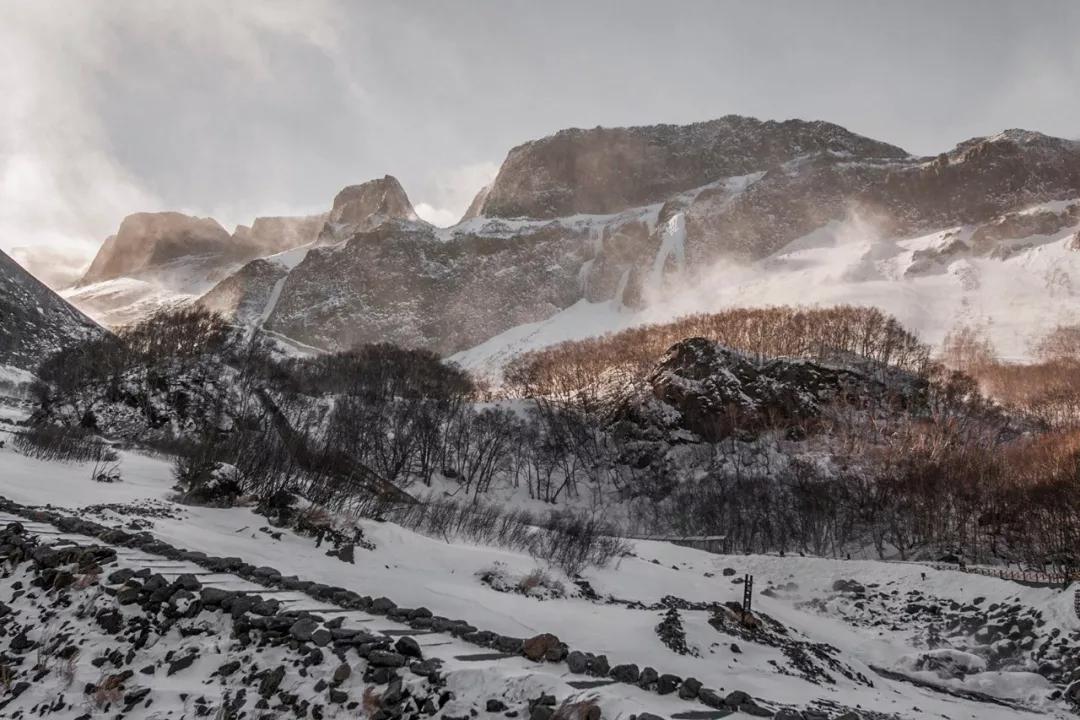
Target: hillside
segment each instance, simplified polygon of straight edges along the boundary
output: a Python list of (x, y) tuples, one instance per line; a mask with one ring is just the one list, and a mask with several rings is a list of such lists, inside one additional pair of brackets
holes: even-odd
[(65, 347), (98, 335), (102, 332), (94, 323), (21, 267), (6, 254), (0, 251), (0, 367), (5, 366), (32, 373), (44, 357)]
[(292, 351), (339, 350), (381, 340), (438, 351), (496, 378), (508, 358), (531, 347), (704, 310), (767, 304), (862, 304), (884, 308), (937, 345), (956, 322), (985, 327), (1007, 357), (1026, 358), (1032, 339), (1057, 324), (1075, 321), (1068, 300), (1079, 282), (1072, 250), (1080, 223), (1080, 144), (1018, 129), (965, 141), (935, 157), (922, 158), (826, 122), (766, 121), (730, 116), (697, 124), (564, 131), (511, 149), (497, 176), (458, 225), (443, 230), (418, 220), (403, 187), (391, 176), (342, 189), (324, 217), (262, 219), (229, 235), (213, 222), (166, 213), (132, 216), (106, 244), (80, 286), (67, 299), (110, 325), (129, 323), (164, 305), (196, 300), (280, 339)]
[[(493, 569), (510, 578), (526, 576), (539, 565), (529, 555), (419, 535), (391, 523), (359, 521), (366, 547), (357, 547), (355, 565), (327, 556), (312, 537), (273, 529), (249, 508), (217, 509), (179, 506), (170, 501), (168, 463), (127, 452), (119, 457), (125, 481), (103, 485), (90, 481), (81, 468), (30, 460), (0, 449), (8, 474), (0, 520), (21, 522), (24, 535), (46, 545), (65, 541), (113, 548), (97, 555), (104, 569), (89, 580), (55, 554), (52, 567), (40, 551), (0, 584), (11, 653), (18, 657), (50, 639), (38, 618), (46, 611), (79, 645), (71, 663), (56, 661), (31, 685), (28, 662), (16, 668), (19, 709), (55, 705), (51, 717), (74, 718), (81, 712), (84, 684), (99, 690), (108, 675), (121, 675), (116, 707), (150, 701), (156, 709), (195, 713), (198, 706), (255, 709), (260, 698), (277, 714), (303, 701), (305, 717), (318, 706), (323, 718), (348, 717), (368, 694), (389, 698), (400, 677), (403, 717), (413, 717), (409, 697), (435, 697), (436, 717), (501, 716), (505, 710), (535, 718), (534, 701), (547, 693), (555, 704), (591, 698), (605, 717), (707, 717), (703, 713), (740, 707), (749, 715), (781, 718), (1014, 718), (1022, 713), (1064, 718), (1073, 716), (1034, 666), (1074, 665), (1076, 653), (1052, 639), (1080, 634), (1069, 593), (915, 564), (756, 555), (719, 556), (661, 542), (637, 541), (617, 566), (590, 570), (576, 580), (555, 573), (566, 595), (545, 598), (497, 589), (482, 581)], [(550, 632), (570, 648), (594, 653), (538, 662), (480, 643), (458, 622), (512, 642)], [(753, 607), (769, 628), (750, 634), (726, 618), (723, 602), (741, 602), (743, 574), (755, 577)], [(1004, 608), (1024, 626), (1013, 654), (1005, 654), (997, 637)], [(401, 657), (404, 635), (427, 664)], [(48, 503), (54, 509), (32, 520), (17, 514)], [(236, 590), (271, 602), (236, 604)], [(356, 609), (344, 611), (332, 595), (359, 600)], [(683, 641), (658, 631), (667, 623)], [(305, 630), (297, 622), (309, 615), (316, 620)], [(72, 571), (77, 584), (55, 580)], [(140, 626), (154, 643), (138, 642)], [(119, 529), (137, 522), (140, 534)], [(18, 542), (9, 529), (0, 542)], [(391, 674), (373, 672), (387, 662)]]

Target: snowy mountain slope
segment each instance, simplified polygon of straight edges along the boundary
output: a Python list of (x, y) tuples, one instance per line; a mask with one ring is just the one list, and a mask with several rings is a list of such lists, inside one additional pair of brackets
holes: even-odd
[(7, 366), (26, 371), (33, 371), (44, 357), (68, 345), (88, 338), (102, 331), (94, 323), (21, 267), (5, 254), (0, 251), (0, 367)]
[(312, 244), (324, 227), (327, 215), (300, 217), (259, 217), (249, 226), (238, 226), (231, 236), (211, 218), (194, 218), (178, 213), (138, 213), (124, 219), (117, 234), (107, 239), (82, 279), (72, 287), (61, 290), (64, 297), (105, 326), (118, 326), (136, 322), (158, 310), (196, 300), (253, 258), (286, 253), (298, 247)]
[[(144, 277), (137, 267), (127, 275), (165, 288), (175, 301), (209, 293), (205, 303), (298, 347), (338, 350), (369, 342), (388, 341), (450, 355), (465, 351), (503, 357), (543, 323), (548, 330), (581, 313), (580, 300), (619, 311), (608, 330), (621, 326), (626, 311), (650, 318), (732, 304), (847, 301), (876, 304), (939, 339), (950, 317), (990, 324), (1003, 315), (1013, 289), (1030, 316), (1070, 322), (1069, 304), (1059, 302), (1071, 262), (1056, 276), (1016, 258), (1034, 256), (1039, 235), (1059, 239), (1080, 217), (1064, 203), (1080, 196), (1080, 144), (1018, 129), (969, 140), (933, 158), (914, 157), (900, 149), (823, 122), (773, 122), (730, 116), (696, 124), (563, 131), (512, 149), (494, 181), (459, 225), (441, 230), (418, 220), (403, 187), (389, 176), (346, 188), (336, 196), (312, 248), (282, 273), (266, 264), (245, 268), (243, 262), (272, 254), (265, 248), (240, 257), (216, 250), (212, 267), (202, 266), (197, 282)], [(166, 300), (140, 284), (122, 293), (107, 286), (71, 298), (107, 321), (131, 319)], [(179, 239), (161, 231), (159, 264), (167, 275), (198, 264), (192, 249), (175, 255), (194, 230), (179, 222)], [(915, 249), (913, 240), (948, 231), (965, 233), (963, 242)], [(1023, 352), (1020, 322), (1012, 328), (994, 328), (1011, 356)], [(994, 279), (1014, 274), (1020, 264), (1025, 282), (994, 299)], [(171, 257), (179, 263), (174, 270), (161, 264)], [(510, 330), (516, 339), (492, 340)]]
[[(551, 344), (653, 322), (662, 322), (690, 312), (709, 312), (725, 308), (782, 305), (825, 306), (843, 304), (875, 306), (891, 314), (926, 341), (937, 345), (958, 323), (983, 328), (1004, 359), (1021, 360), (1030, 357), (1032, 344), (1059, 324), (1080, 323), (1080, 308), (1074, 300), (1080, 291), (1080, 199), (1032, 206), (983, 224), (956, 226), (919, 236), (890, 236), (873, 218), (856, 214), (843, 221), (832, 221), (762, 259), (750, 262), (719, 262), (709, 267), (674, 272), (667, 285), (650, 295), (645, 309), (628, 308), (612, 301), (580, 302), (541, 322), (512, 329), (473, 348), (451, 356), (452, 361), (496, 379), (502, 365), (514, 355)], [(1034, 226), (1018, 222), (1018, 218), (1041, 216), (1045, 233), (1022, 235)]]
[[(606, 654), (611, 665), (630, 663), (701, 680), (707, 687), (745, 691), (771, 707), (859, 707), (880, 717), (1015, 718), (1019, 711), (963, 692), (981, 692), (1052, 717), (1071, 717), (1069, 709), (1053, 697), (1055, 684), (1037, 673), (1040, 661), (1058, 667), (1079, 661), (1073, 651), (1052, 639), (1080, 636), (1070, 594), (1054, 588), (1026, 588), (1006, 581), (912, 564), (791, 557), (715, 555), (659, 542), (633, 541), (634, 554), (605, 569), (590, 569), (584, 577), (601, 600), (590, 600), (563, 576), (569, 597), (544, 600), (483, 585), (476, 574), (500, 563), (511, 575), (527, 575), (538, 563), (527, 555), (455, 541), (425, 537), (388, 523), (360, 522), (373, 551), (358, 548), (355, 566), (325, 555), (311, 540), (286, 531), (277, 539), (256, 529), (266, 521), (248, 509), (180, 508), (167, 503), (172, 482), (168, 462), (131, 453), (121, 453), (122, 482), (104, 485), (90, 481), (85, 468), (37, 461), (0, 449), (0, 459), (7, 476), (2, 494), (17, 502), (78, 510), (105, 503), (118, 505), (97, 510), (95, 516), (117, 524), (131, 521), (132, 503), (163, 503), (173, 510), (144, 517), (153, 536), (191, 550), (238, 556), (247, 562), (368, 594), (384, 594), (403, 607), (427, 607), (438, 615), (463, 618), (476, 626), (519, 637), (550, 631), (572, 646)], [(453, 667), (461, 695), (523, 685), (566, 695), (569, 676), (556, 665), (533, 666), (516, 661), (477, 669)], [(697, 605), (741, 600), (741, 574), (755, 576), (754, 610), (786, 627), (786, 640), (778, 646), (737, 632)], [(660, 696), (617, 685), (595, 689), (605, 717), (620, 718), (646, 710), (665, 718), (695, 708), (673, 695)], [(1016, 659), (1002, 663), (987, 642), (1001, 607), (1032, 619), (1033, 652), (1018, 651)], [(665, 645), (655, 630), (674, 601), (692, 654), (679, 654)], [(935, 635), (927, 630), (954, 617), (965, 617), (964, 632)], [(875, 667), (908, 677), (925, 685), (878, 675)], [(1066, 648), (1065, 656), (1035, 651)], [(256, 659), (265, 668), (276, 655)]]

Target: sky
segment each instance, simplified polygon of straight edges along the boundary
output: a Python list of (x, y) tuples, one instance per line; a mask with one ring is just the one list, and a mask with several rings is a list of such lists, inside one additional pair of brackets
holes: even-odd
[(456, 222), (477, 190), (491, 180), (510, 147), (564, 128), (700, 121), (733, 113), (772, 119), (825, 119), (920, 154), (936, 154), (968, 138), (1018, 126), (1064, 137), (1080, 137), (1080, 1), (877, 2), (873, 0), (790, 2), (487, 1), (231, 0), (0, 0), (0, 248), (42, 272), (73, 275), (128, 213), (168, 209), (217, 218), (228, 230), (257, 216), (324, 212), (340, 188), (391, 173), (401, 181), (421, 216), (442, 226)]

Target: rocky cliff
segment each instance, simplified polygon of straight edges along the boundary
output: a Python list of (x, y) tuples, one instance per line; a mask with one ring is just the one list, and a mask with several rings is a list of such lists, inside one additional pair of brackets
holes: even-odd
[[(854, 216), (873, 218), (873, 250), (857, 249), (848, 267), (830, 275), (841, 282), (888, 281), (899, 297), (925, 292), (902, 284), (913, 278), (950, 274), (960, 294), (979, 286), (980, 258), (1004, 260), (1041, 242), (1058, 242), (1057, 231), (1075, 233), (1080, 220), (1067, 205), (1080, 197), (1080, 144), (1018, 129), (966, 141), (935, 157), (914, 157), (896, 146), (864, 137), (827, 122), (776, 121), (730, 116), (697, 124), (563, 131), (512, 149), (491, 186), (479, 192), (460, 224), (440, 230), (418, 220), (402, 185), (390, 175), (341, 190), (324, 219), (311, 217), (285, 232), (268, 219), (227, 238), (220, 226), (170, 217), (173, 232), (147, 231), (135, 242), (128, 222), (105, 244), (87, 278), (126, 272), (185, 253), (214, 252), (221, 285), (206, 296), (206, 304), (304, 343), (331, 350), (384, 340), (453, 354), (523, 324), (544, 321), (581, 300), (637, 310), (672, 291), (698, 283), (717, 267), (753, 264), (758, 278), (805, 261), (778, 256), (827, 231), (837, 245), (837, 228)], [(310, 244), (313, 248), (286, 252), (274, 270), (261, 265), (240, 269), (246, 260)], [(1032, 283), (1071, 288), (1072, 278), (1047, 278), (1041, 269)], [(951, 234), (927, 245), (907, 246), (908, 239), (935, 232)], [(793, 302), (762, 289), (745, 302)], [(886, 291), (876, 291), (870, 301), (892, 310)]]

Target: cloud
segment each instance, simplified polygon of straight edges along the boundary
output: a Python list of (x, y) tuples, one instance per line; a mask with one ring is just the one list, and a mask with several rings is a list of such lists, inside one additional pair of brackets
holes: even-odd
[(85, 272), (91, 256), (88, 248), (70, 247), (60, 244), (12, 248), (10, 255), (15, 261), (48, 286), (58, 290), (72, 286)]
[[(122, 68), (121, 48), (131, 44), (177, 50), (176, 57), (189, 51), (220, 60), (222, 73), (234, 73), (247, 78), (268, 72), (269, 42), (283, 34), (326, 53), (337, 53), (334, 6), (324, 2), (217, 3), (206, 0), (176, 3), (55, 2), (40, 0), (4, 4), (0, 35), (0, 249), (22, 248), (23, 261), (49, 256), (31, 249), (48, 248), (75, 262), (86, 259), (127, 213), (165, 209), (153, 189), (119, 160), (101, 113), (108, 105), (106, 81), (128, 73), (152, 80), (153, 68)], [(43, 273), (55, 281), (61, 274)]]
[(415, 204), (415, 210), (421, 218), (437, 226), (446, 227), (455, 224), (459, 221), (478, 192), (493, 181), (498, 172), (499, 166), (493, 162), (481, 162), (464, 165), (449, 171), (435, 173), (432, 178), (435, 198), (432, 202), (423, 201)]
[(414, 206), (417, 215), (422, 219), (438, 227), (448, 227), (457, 223), (463, 213), (459, 213), (447, 208), (438, 208), (424, 202), (421, 202)]

